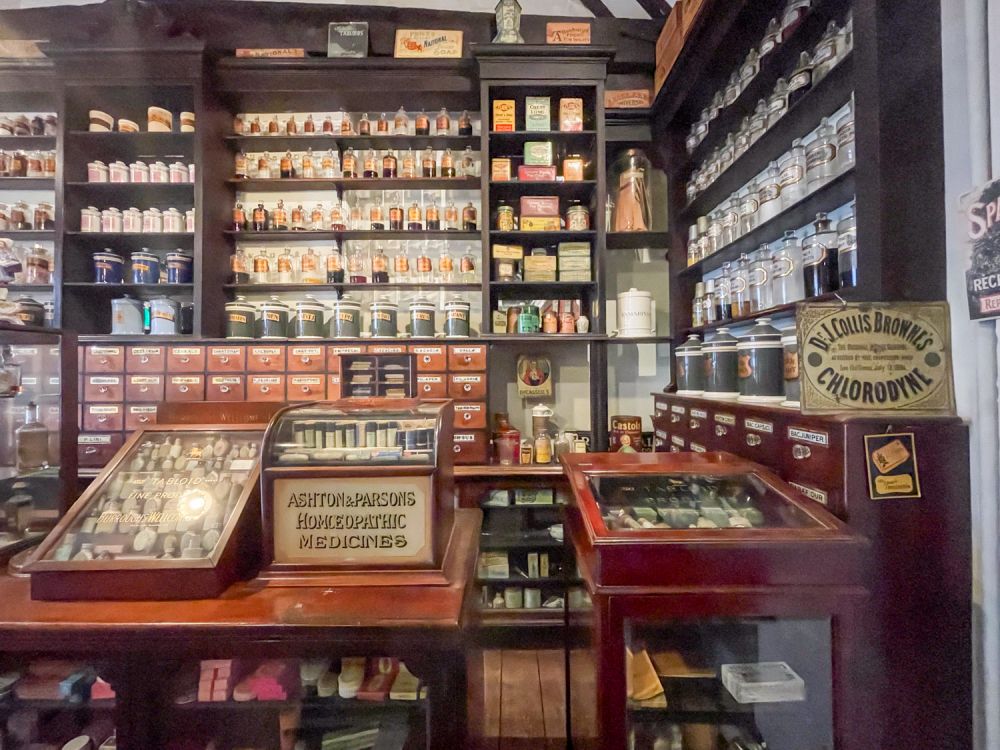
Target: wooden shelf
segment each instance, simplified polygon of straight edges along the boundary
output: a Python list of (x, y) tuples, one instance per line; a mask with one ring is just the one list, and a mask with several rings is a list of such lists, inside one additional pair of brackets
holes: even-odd
[[(564, 473), (561, 464), (556, 463), (548, 465), (513, 465), (507, 466), (499, 464), (465, 465), (455, 465), (454, 474), (456, 478), (479, 478), (490, 479), (494, 478), (543, 477), (563, 477)], [(559, 507), (555, 505), (551, 506), (517, 506), (520, 507)]]
[(529, 241), (536, 240), (546, 244), (564, 241), (593, 241), (596, 236), (595, 230), (577, 231), (564, 230), (543, 232), (537, 231), (526, 231), (516, 230), (512, 231), (490, 230), (489, 234), (491, 239), (495, 241)]
[(589, 200), (591, 195), (596, 188), (597, 184), (595, 180), (573, 181), (526, 181), (513, 180), (509, 181), (490, 181), (489, 186), (491, 197), (514, 197), (551, 194), (567, 199)]
[(736, 261), (742, 253), (752, 253), (763, 244), (770, 244), (780, 239), (786, 230), (796, 230), (814, 220), (817, 213), (828, 213), (850, 202), (856, 196), (856, 182), (855, 171), (851, 169), (806, 196), (772, 219), (760, 225), (750, 232), (699, 261), (680, 270), (678, 274), (683, 277), (698, 277), (718, 268), (724, 263)]
[(52, 284), (9, 284), (7, 285), (0, 285), (0, 288), (5, 289), (10, 293), (30, 294), (31, 293), (51, 293), (55, 290)]
[(482, 235), (477, 231), (439, 230), (400, 231), (380, 230), (306, 231), (279, 230), (257, 231), (242, 231), (226, 230), (223, 234), (239, 241), (258, 242), (320, 241), (366, 240), (434, 240), (443, 239), (467, 241), (480, 240)]
[(583, 581), (579, 578), (564, 578), (560, 576), (552, 576), (543, 578), (514, 577), (502, 578), (495, 578), (479, 577), (475, 578), (475, 584), (480, 585), (506, 586), (539, 587), (568, 586), (582, 585)]
[(312, 291), (369, 291), (373, 292), (396, 291), (480, 291), (482, 287), (479, 283), (423, 282), (391, 282), (389, 283), (369, 283), (365, 284), (349, 283), (337, 284), (333, 283), (315, 284), (298, 283), (284, 284), (277, 283), (271, 284), (226, 284), (223, 288), (239, 293), (272, 293)]
[(730, 319), (725, 321), (719, 321), (701, 326), (684, 329), (682, 335), (698, 334), (713, 331), (723, 327), (733, 328), (738, 326), (751, 324), (756, 320), (763, 317), (768, 317), (774, 319), (794, 316), (797, 305), (801, 303), (832, 301), (840, 297), (846, 299), (852, 296), (853, 288), (829, 293), (793, 302), (775, 306), (755, 312), (749, 315)]
[(343, 178), (311, 179), (291, 178), (279, 179), (231, 179), (227, 182), (246, 191), (274, 192), (283, 191), (330, 190), (334, 189), (355, 190), (479, 190), (481, 186), (479, 177), (459, 177), (449, 178), (439, 177), (437, 178)]
[(14, 150), (22, 148), (29, 149), (53, 149), (56, 147), (57, 137), (53, 136), (0, 136), (0, 149), (7, 150)]
[(10, 238), (16, 241), (20, 240), (27, 241), (37, 240), (38, 241), (55, 241), (55, 230), (0, 230), (0, 237)]
[(501, 140), (506, 139), (518, 141), (527, 140), (552, 140), (582, 138), (593, 139), (597, 134), (597, 130), (565, 131), (550, 131), (489, 131), (488, 135), (491, 140), (494, 139)]
[(647, 248), (668, 248), (670, 243), (670, 232), (610, 232), (606, 233), (606, 250), (625, 250)]
[[(358, 149), (372, 148), (379, 149), (407, 149), (422, 150), (429, 146), (437, 150), (449, 148), (460, 153), (470, 146), (478, 153), (481, 143), (480, 136), (436, 135), (423, 136), (411, 135), (373, 135), (369, 136), (329, 134), (319, 134), (275, 135), (234, 135), (225, 137), (227, 142), (249, 152), (300, 150), (311, 148), (324, 151), (341, 145)], [(321, 127), (323, 123), (317, 121), (317, 127)]]
[(597, 285), (595, 281), (578, 282), (570, 281), (542, 282), (498, 282), (492, 281), (488, 285), (495, 295), (500, 298), (548, 297), (575, 292), (587, 292)]
[(83, 242), (104, 243), (118, 239), (128, 241), (147, 239), (151, 241), (169, 241), (173, 242), (190, 241), (195, 237), (194, 233), (158, 233), (92, 232), (68, 231), (64, 233), (67, 238)]
[(48, 177), (39, 178), (19, 177), (0, 177), (0, 190), (55, 190), (55, 182), (54, 178)]

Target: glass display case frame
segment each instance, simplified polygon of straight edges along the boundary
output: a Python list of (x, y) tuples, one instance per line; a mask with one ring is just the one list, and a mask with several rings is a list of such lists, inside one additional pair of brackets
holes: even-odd
[[(448, 554), (450, 550), (455, 511), (453, 423), (453, 401), (429, 399), (351, 399), (336, 401), (320, 401), (288, 406), (274, 414), (263, 443), (261, 472), (262, 534), (262, 569), (258, 578), (267, 585), (398, 585), (405, 583), (428, 585), (447, 585)], [(354, 556), (337, 552), (305, 552), (300, 542), (296, 553), (291, 535), (296, 527), (289, 519), (283, 519), (274, 511), (278, 492), (289, 492), (285, 505), (291, 502), (292, 488), (301, 487), (304, 492), (316, 492), (340, 482), (341, 489), (363, 494), (369, 482), (375, 490), (382, 480), (382, 489), (412, 491), (427, 498), (427, 512), (420, 521), (425, 524), (424, 545), (413, 548), (411, 537), (405, 544), (408, 554), (393, 556)], [(428, 464), (382, 462), (277, 464), (269, 461), (279, 440), (283, 422), (294, 417), (296, 411), (315, 412), (329, 409), (331, 420), (353, 416), (358, 420), (388, 420), (407, 412), (425, 411), (421, 418), (434, 420), (432, 459)], [(337, 522), (338, 515), (329, 514), (317, 522)], [(348, 528), (328, 527), (322, 527), (338, 531)]]
[(40, 545), (32, 560), (25, 569), (31, 576), (31, 598), (45, 600), (168, 600), (195, 599), (218, 596), (235, 581), (251, 575), (256, 565), (260, 541), (260, 515), (256, 512), (260, 467), (259, 459), (247, 470), (247, 479), (211, 551), (195, 558), (147, 559), (143, 558), (75, 560), (51, 559), (66, 537), (81, 525), (84, 518), (113, 484), (115, 476), (130, 471), (129, 461), (135, 451), (154, 435), (168, 435), (238, 433), (259, 433), (262, 444), (264, 429), (260, 424), (212, 424), (208, 425), (159, 425), (135, 432)]
[[(51, 519), (45, 519), (44, 528), (34, 531), (29, 528), (20, 540), (0, 545), (0, 563), (38, 543), (51, 528), (69, 509), (76, 497), (78, 458), (77, 449), (78, 413), (77, 368), (77, 338), (74, 332), (59, 329), (12, 324), (6, 321), (0, 321), (0, 346), (23, 347), (48, 347), (59, 352), (59, 360), (56, 372), (45, 371), (49, 383), (58, 377), (59, 389), (58, 402), (46, 404), (51, 409), (58, 409), (58, 427), (55, 446), (50, 447), (50, 452), (58, 455), (58, 462), (56, 498), (49, 503)], [(6, 485), (8, 481), (15, 483), (19, 480), (15, 470), (13, 475), (4, 477), (1, 486)], [(25, 392), (22, 384), (18, 407), (27, 406), (21, 403)], [(43, 425), (52, 416), (42, 414)], [(10, 493), (18, 492), (19, 487), (9, 486)], [(4, 502), (11, 498), (3, 497)]]

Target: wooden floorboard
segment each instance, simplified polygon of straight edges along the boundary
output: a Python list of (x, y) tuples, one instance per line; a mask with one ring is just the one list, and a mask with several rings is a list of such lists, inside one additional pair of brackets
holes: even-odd
[(545, 730), (544, 737), (550, 740), (563, 741), (566, 734), (565, 671), (564, 652), (560, 650), (542, 650), (537, 652), (538, 668), (543, 715)]
[(542, 708), (537, 656), (535, 651), (506, 650), (502, 652), (500, 750), (526, 750), (529, 746), (521, 740), (545, 738), (545, 726)]
[(482, 652), (482, 665), (483, 683), (480, 689), (483, 697), (482, 726), (481, 736), (489, 738), (499, 738), (501, 731), (501, 709), (502, 687), (501, 679), (502, 661), (502, 652), (498, 650), (491, 650)]
[(592, 738), (597, 737), (596, 709), (597, 703), (596, 667), (592, 651), (574, 648), (570, 653), (571, 705), (571, 716), (574, 737)]

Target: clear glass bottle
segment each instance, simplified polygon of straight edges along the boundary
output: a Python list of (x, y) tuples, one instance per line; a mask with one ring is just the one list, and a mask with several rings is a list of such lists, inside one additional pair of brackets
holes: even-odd
[(289, 248), (284, 248), (279, 254), (276, 261), (277, 275), (277, 283), (284, 284), (290, 284), (296, 281), (293, 269), (293, 260)]
[(715, 254), (722, 246), (721, 240), (722, 232), (722, 213), (721, 209), (717, 209), (709, 215), (708, 234), (707, 255)]
[(401, 191), (389, 191), (388, 196), (389, 210), (388, 208), (389, 226), (390, 231), (401, 231), (405, 230), (405, 213), (403, 208)]
[(294, 231), (304, 231), (306, 228), (304, 208), (302, 204), (299, 204), (290, 211), (290, 229)]
[(704, 296), (702, 299), (703, 317), (706, 325), (717, 322), (717, 312), (715, 304), (716, 292), (714, 279), (707, 279), (704, 283)]
[(363, 284), (368, 283), (368, 274), (367, 251), (366, 242), (357, 241), (351, 244), (348, 253), (348, 274), (350, 283), (355, 284)]
[[(750, 145), (750, 119), (746, 115), (742, 120), (740, 126), (735, 135), (734, 142), (734, 161), (739, 159), (748, 149)], [(689, 202), (693, 198), (689, 197)]]
[(430, 135), (430, 118), (424, 111), (420, 111), (414, 118), (414, 134), (418, 136), (426, 136)]
[(451, 118), (447, 109), (443, 107), (438, 113), (435, 120), (435, 134), (440, 136), (442, 135), (446, 136), (450, 134), (451, 128)]
[(720, 247), (724, 247), (736, 241), (740, 237), (739, 206), (740, 204), (738, 195), (734, 192), (722, 205), (722, 213), (720, 223), (721, 228), (720, 235)]
[(706, 324), (704, 310), (704, 305), (703, 301), (705, 292), (705, 286), (704, 282), (697, 282), (695, 286), (694, 296), (692, 302), (692, 327), (700, 327)]
[(415, 200), (407, 210), (407, 231), (423, 231), (422, 213), (419, 205)]
[(476, 283), (478, 280), (476, 270), (479, 260), (471, 248), (467, 248), (460, 258), (460, 278), (463, 283)]
[(313, 208), (310, 214), (310, 218), (309, 227), (310, 231), (322, 231), (324, 228), (324, 210), (321, 203), (317, 203)]
[(321, 177), (328, 179), (335, 178), (340, 174), (340, 157), (339, 152), (329, 148), (324, 154), (321, 160)]
[(449, 247), (447, 242), (441, 242), (438, 257), (437, 281), (448, 283), (455, 281), (455, 274), (454, 259), (450, 252)]
[(837, 148), (834, 129), (827, 118), (823, 118), (814, 138), (806, 147), (807, 177), (809, 193), (831, 181), (837, 175)]
[(345, 179), (355, 179), (359, 177), (358, 166), (358, 159), (353, 147), (348, 147), (347, 151), (344, 153), (342, 161), (342, 174)]
[(708, 108), (708, 121), (710, 122), (718, 117), (724, 105), (724, 94), (722, 89), (715, 92), (715, 93)]
[(393, 282), (402, 283), (409, 281), (411, 276), (410, 262), (406, 242), (395, 242), (395, 252), (393, 256)]
[(547, 429), (541, 428), (534, 437), (534, 455), (535, 463), (540, 464), (550, 464), (552, 461), (552, 440)]
[(382, 231), (386, 229), (384, 210), (382, 199), (382, 195), (379, 191), (372, 195), (372, 200), (369, 206), (369, 229), (376, 231)]
[(367, 136), (371, 134), (371, 123), (368, 116), (368, 113), (363, 113), (358, 123), (358, 133), (362, 136)]
[(692, 224), (689, 228), (689, 237), (687, 247), (687, 265), (692, 266), (700, 260), (700, 247), (697, 224)]
[(283, 200), (278, 200), (277, 205), (271, 213), (271, 221), (270, 228), (273, 230), (289, 230), (289, 225), (288, 214), (284, 204)]
[(338, 284), (344, 283), (345, 279), (344, 259), (336, 242), (334, 244), (326, 259), (326, 277), (327, 283)]
[(723, 97), (723, 101), (724, 107), (728, 107), (737, 101), (742, 90), (742, 83), (739, 75), (739, 71), (734, 70), (729, 79), (724, 90)]
[(800, 54), (798, 62), (788, 81), (788, 106), (792, 108), (804, 95), (810, 91), (813, 85), (813, 62), (808, 52), (804, 51)]
[(453, 201), (445, 207), (444, 216), (444, 229), (450, 231), (457, 231), (460, 227), (459, 210)]
[(758, 224), (758, 215), (759, 209), (758, 190), (756, 182), (751, 181), (741, 192), (739, 199), (739, 210), (740, 232), (741, 236), (754, 230)]
[(700, 216), (697, 221), (699, 240), (699, 260), (708, 257), (712, 251), (711, 237), (709, 235), (709, 231), (710, 221), (708, 216)]
[(469, 115), (468, 111), (463, 111), (458, 120), (458, 136), (472, 136), (473, 132), (473, 128), (471, 116)]
[(838, 61), (838, 50), (841, 37), (840, 30), (836, 21), (830, 20), (823, 36), (816, 45), (813, 56), (813, 64), (812, 85), (816, 85), (829, 73)]
[(268, 152), (264, 152), (258, 159), (257, 164), (256, 177), (259, 179), (272, 179), (271, 164), (271, 156)]
[(241, 149), (235, 158), (235, 162), (234, 177), (238, 179), (245, 179), (249, 177), (249, 160), (245, 151)]
[(372, 283), (389, 283), (389, 261), (388, 256), (381, 244), (377, 244), (372, 255)]
[(404, 107), (400, 107), (394, 116), (393, 125), (393, 132), (397, 135), (410, 135), (410, 119)]
[(804, 19), (812, 3), (812, 0), (788, 0), (783, 13), (781, 23), (781, 28), (782, 40), (788, 40)]
[(436, 198), (432, 195), (430, 200), (424, 211), (425, 220), (424, 223), (425, 229), (429, 231), (441, 231), (441, 225), (440, 212), (436, 202)]
[(307, 248), (306, 252), (299, 257), (299, 279), (300, 283), (309, 284), (321, 284), (324, 280), (324, 275), (321, 270), (320, 257), (313, 248)]
[(771, 162), (763, 177), (758, 181), (758, 200), (759, 204), (758, 217), (758, 224), (764, 224), (780, 214), (782, 209), (781, 197), (780, 171), (776, 162)]
[(341, 135), (349, 136), (353, 134), (354, 132), (353, 122), (349, 113), (347, 113), (342, 107), (340, 111), (341, 119), (341, 130), (340, 128)]
[(803, 198), (807, 195), (806, 166), (805, 150), (800, 139), (795, 139), (792, 144), (792, 148), (783, 156), (779, 164), (781, 193), (780, 197), (782, 210), (786, 210)]
[(34, 471), (46, 468), (48, 464), (48, 452), (49, 430), (40, 422), (38, 405), (34, 402), (30, 402), (25, 409), (25, 423), (15, 431), (16, 459), (16, 468), (19, 473)]
[(752, 313), (749, 289), (749, 279), (750, 269), (747, 255), (743, 253), (732, 270), (730, 280), (731, 313), (733, 318), (740, 318), (748, 316)]
[(836, 173), (842, 174), (854, 168), (856, 162), (855, 143), (855, 110), (853, 94), (849, 101), (847, 112), (836, 121), (836, 142), (837, 146)]
[(781, 25), (777, 18), (772, 18), (769, 22), (767, 26), (759, 48), (759, 57), (762, 58), (771, 53), (781, 42)]
[(388, 150), (384, 154), (382, 160), (382, 177), (388, 179), (397, 177), (398, 173), (398, 161), (395, 152)]
[(253, 264), (252, 283), (257, 284), (266, 284), (271, 282), (271, 264), (270, 257), (262, 247), (253, 258)]
[(760, 68), (760, 56), (758, 50), (752, 48), (748, 53), (744, 61), (739, 69), (739, 77), (741, 82), (741, 86), (744, 90), (754, 78), (758, 75)]
[(731, 133), (727, 135), (719, 151), (719, 173), (721, 174), (731, 167), (735, 159), (735, 135)]
[(415, 152), (411, 149), (407, 149), (402, 156), (399, 175), (401, 178), (408, 179), (416, 178), (418, 176), (417, 171), (417, 158)]
[(362, 177), (366, 179), (373, 179), (378, 177), (380, 172), (380, 161), (376, 151), (370, 148), (365, 151), (362, 164)]
[(343, 205), (340, 199), (334, 196), (332, 200), (329, 216), (329, 227), (331, 231), (347, 231), (347, 221)]
[(781, 305), (791, 303), (803, 299), (805, 295), (802, 270), (802, 249), (801, 242), (793, 230), (786, 230), (779, 249), (772, 254), (773, 259), (771, 271), (772, 279), (772, 301), (774, 305)]
[(380, 115), (376, 123), (376, 133), (379, 135), (388, 135), (390, 131), (389, 121), (385, 112), (380, 114)]
[(819, 212), (813, 225), (813, 231), (804, 241), (802, 247), (804, 287), (804, 295), (808, 298), (836, 291), (839, 287), (838, 259), (837, 255), (838, 235), (827, 215)]
[(456, 177), (456, 170), (454, 154), (450, 148), (446, 148), (443, 153), (441, 158), (440, 173), (440, 177), (452, 178)]
[(837, 223), (837, 248), (839, 283), (840, 288), (849, 288), (857, 286), (858, 276), (857, 239), (855, 209), (855, 203), (852, 201), (849, 213)]
[(422, 153), (421, 164), (422, 176), (425, 178), (433, 178), (437, 176), (437, 163), (435, 154), (432, 148), (428, 146)]
[(419, 248), (416, 263), (416, 268), (419, 282), (424, 283), (428, 283), (433, 281), (433, 263), (430, 254), (427, 242), (422, 242)]
[(770, 271), (772, 263), (768, 246), (765, 244), (760, 247), (756, 256), (750, 263), (749, 280), (749, 291), (751, 312), (755, 313), (770, 308), (772, 303)]
[(462, 154), (460, 166), (460, 176), (469, 177), (475, 177), (479, 176), (479, 171), (477, 167), (478, 161), (476, 158), (471, 146), (467, 146)]
[(774, 125), (787, 111), (789, 105), (788, 98), (789, 87), (785, 78), (779, 77), (767, 101), (768, 118), (767, 122), (769, 127)]
[(767, 104), (764, 99), (760, 99), (757, 104), (753, 113), (750, 117), (748, 132), (750, 145), (754, 144), (767, 129), (768, 121), (768, 109)]
[(730, 267), (730, 263), (724, 263), (722, 269), (722, 273), (716, 281), (714, 303), (716, 321), (720, 322), (730, 320), (732, 316), (732, 305)]

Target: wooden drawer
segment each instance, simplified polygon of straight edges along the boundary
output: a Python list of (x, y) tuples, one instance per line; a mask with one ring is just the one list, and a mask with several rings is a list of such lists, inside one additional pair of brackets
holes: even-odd
[(287, 372), (324, 372), (326, 365), (323, 345), (319, 344), (311, 345), (292, 345), (287, 348)]
[(454, 460), (455, 464), (483, 464), (487, 462), (488, 446), (487, 435), (485, 431), (454, 432), (453, 444)]
[(246, 346), (208, 346), (206, 356), (206, 372), (243, 372), (246, 364)]
[(124, 408), (122, 404), (88, 404), (83, 408), (82, 423), (82, 430), (87, 432), (110, 431), (121, 431), (124, 427)]
[(408, 347), (404, 344), (378, 343), (380, 344), (370, 344), (366, 346), (366, 353), (376, 355), (393, 355), (406, 354)]
[(708, 445), (713, 434), (711, 418), (711, 414), (707, 408), (696, 406), (689, 406), (685, 421), (686, 429), (689, 440), (694, 441), (702, 445)]
[(486, 358), (487, 345), (479, 345), (449, 345), (448, 350), (448, 369), (452, 371), (486, 371)]
[(751, 460), (763, 463), (770, 457), (778, 454), (784, 441), (781, 432), (782, 425), (770, 416), (746, 416), (738, 420), (737, 431), (738, 439), (744, 447), (738, 452)]
[(365, 347), (358, 345), (333, 344), (327, 346), (327, 368), (328, 372), (341, 372), (341, 356), (350, 355), (363, 354)]
[(158, 406), (149, 404), (137, 404), (139, 405), (126, 404), (125, 409), (124, 422), (126, 431), (132, 431), (148, 427), (157, 423), (157, 416)]
[(209, 373), (207, 377), (206, 390), (206, 401), (244, 401), (246, 397), (246, 376), (242, 374), (215, 374)]
[(443, 373), (425, 373), (416, 375), (416, 397), (425, 399), (438, 398), (446, 398), (448, 391), (448, 376)]
[(125, 361), (125, 371), (131, 373), (163, 373), (166, 365), (166, 348), (162, 346), (130, 346), (126, 348)]
[(117, 433), (81, 433), (78, 437), (78, 465), (82, 468), (97, 468), (102, 467), (110, 461), (121, 447), (124, 441), (123, 434)]
[(109, 374), (102, 375), (86, 375), (84, 379), (83, 394), (83, 401), (95, 403), (120, 402), (124, 400), (124, 376), (120, 374), (115, 375)]
[(324, 374), (288, 374), (287, 379), (287, 385), (286, 392), (288, 401), (303, 401), (322, 400), (326, 399), (326, 380)]
[(454, 403), (454, 418), (453, 425), (456, 430), (484, 430), (487, 426), (487, 406), (485, 402)]
[(327, 398), (330, 400), (336, 400), (342, 398), (342, 376), (338, 373), (333, 373), (327, 375)]
[(486, 373), (466, 373), (464, 374), (449, 374), (448, 379), (448, 397), (459, 400), (486, 400)]
[(131, 374), (126, 376), (125, 397), (128, 402), (158, 402), (164, 400), (165, 386), (165, 376), (161, 374)]
[(125, 357), (125, 348), (121, 346), (88, 345), (85, 349), (84, 364), (84, 370), (88, 373), (112, 373), (124, 371)]
[(247, 352), (247, 372), (285, 372), (285, 346), (270, 345), (268, 346), (249, 346)]
[(167, 373), (202, 373), (205, 368), (205, 346), (170, 346), (167, 355)]
[(410, 345), (409, 352), (414, 355), (417, 371), (426, 372), (442, 372), (447, 370), (447, 353), (445, 345)]
[[(165, 391), (165, 401), (170, 402), (197, 402), (205, 400), (205, 374), (200, 372), (181, 375), (168, 375)], [(208, 414), (206, 421), (212, 421)]]
[(743, 441), (743, 433), (740, 418), (733, 409), (725, 404), (719, 404), (718, 408), (710, 408), (710, 424), (709, 449), (732, 452), (743, 456), (747, 445)]
[(282, 374), (250, 374), (247, 380), (247, 401), (254, 401), (280, 402), (285, 400), (286, 376)]
[(657, 426), (658, 420), (654, 419), (653, 443), (652, 447), (654, 453), (669, 452), (670, 438), (669, 431), (663, 426)]

